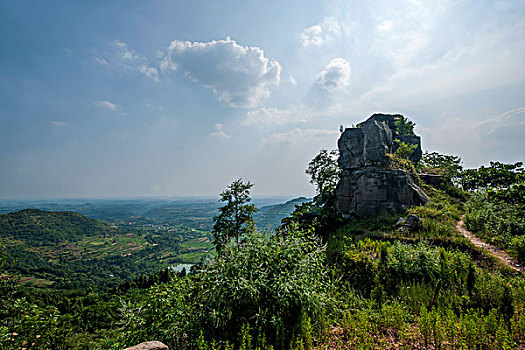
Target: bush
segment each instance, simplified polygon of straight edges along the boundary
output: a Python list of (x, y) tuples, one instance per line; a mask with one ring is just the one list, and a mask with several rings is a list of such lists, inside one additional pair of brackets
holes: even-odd
[(517, 258), (520, 264), (525, 264), (525, 235), (521, 235), (513, 238), (511, 243), (512, 247), (516, 253), (517, 254)]
[(221, 339), (234, 339), (244, 324), (249, 324), (251, 328), (265, 333), (269, 341), (273, 341), (277, 344), (287, 344), (301, 332), (301, 317), (308, 317), (315, 321), (312, 326), (319, 331), (323, 326), (324, 316), (330, 305), (328, 294), (330, 285), (324, 264), (324, 248), (314, 239), (291, 235), (285, 238), (279, 236), (267, 237), (260, 235), (251, 235), (239, 246), (226, 247), (222, 254), (203, 269), (200, 275), (201, 285), (199, 316), (200, 322), (206, 329), (205, 334), (208, 338)]

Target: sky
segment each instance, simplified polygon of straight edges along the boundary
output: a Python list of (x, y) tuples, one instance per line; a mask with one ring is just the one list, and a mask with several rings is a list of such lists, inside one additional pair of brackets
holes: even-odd
[(27, 1), (0, 1), (0, 198), (78, 198), (87, 197), (202, 196), (217, 195), (238, 177), (255, 184), (252, 195), (312, 196), (315, 191), (304, 171), (319, 149), (336, 149), (340, 124), (349, 127), (367, 119), (373, 113), (401, 113), (414, 122), (424, 150), (461, 156), (465, 167), (477, 167), (495, 160), (506, 162), (525, 160), (525, 1), (401, 0), (355, 1), (346, 0), (184, 1), (151, 0), (147, 1)]

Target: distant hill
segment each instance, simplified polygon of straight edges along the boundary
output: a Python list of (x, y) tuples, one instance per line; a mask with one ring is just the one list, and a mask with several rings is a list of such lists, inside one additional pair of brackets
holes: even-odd
[(87, 237), (112, 235), (116, 231), (106, 224), (89, 218), (83, 215), (72, 212), (52, 212), (35, 209), (26, 209), (19, 211), (7, 214), (0, 215), (0, 237), (24, 241), (29, 245), (38, 246), (54, 243), (71, 242), (76, 242)]
[(112, 226), (73, 212), (54, 212), (35, 209), (25, 209), (19, 211), (0, 215), (0, 259), (5, 257), (6, 261), (4, 268), (8, 275), (19, 274), (24, 282), (33, 287), (71, 290), (90, 288), (101, 290), (110, 288), (143, 275), (152, 274), (180, 262), (195, 263), (204, 255), (209, 255), (212, 246), (204, 233), (184, 226), (134, 225)]
[(259, 230), (264, 230), (269, 229), (273, 230), (279, 226), (282, 219), (290, 215), (295, 209), (297, 205), (301, 205), (302, 203), (311, 201), (311, 199), (304, 197), (299, 197), (280, 204), (270, 205), (261, 207), (259, 212), (256, 214), (255, 219)]

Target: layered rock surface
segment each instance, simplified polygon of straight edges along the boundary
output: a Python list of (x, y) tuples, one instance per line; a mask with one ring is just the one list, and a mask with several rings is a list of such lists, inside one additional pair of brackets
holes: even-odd
[(428, 198), (418, 186), (412, 176), (402, 170), (391, 168), (388, 153), (393, 153), (399, 146), (400, 142), (417, 146), (410, 156), (410, 160), (416, 162), (420, 160), (422, 155), (420, 137), (411, 132), (403, 134), (399, 131), (398, 121), (404, 117), (400, 115), (374, 114), (365, 122), (358, 124), (357, 128), (347, 128), (342, 134), (338, 142), (340, 156), (337, 163), (342, 170), (341, 176), (336, 188), (337, 203), (336, 208), (344, 217), (353, 214), (360, 216), (372, 216), (377, 215), (384, 211), (401, 210), (413, 205), (422, 204), (428, 202)]

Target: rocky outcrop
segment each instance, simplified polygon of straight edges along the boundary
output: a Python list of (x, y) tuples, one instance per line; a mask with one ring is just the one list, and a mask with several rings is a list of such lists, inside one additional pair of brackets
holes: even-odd
[(337, 201), (335, 206), (344, 217), (353, 214), (360, 216), (372, 216), (377, 215), (383, 211), (401, 210), (410, 206), (428, 202), (428, 198), (418, 186), (412, 176), (400, 169), (391, 169), (388, 154), (395, 152), (401, 142), (416, 146), (409, 158), (415, 162), (420, 161), (422, 154), (420, 137), (411, 132), (401, 132), (398, 120), (404, 120), (402, 115), (374, 114), (367, 120), (356, 127), (345, 129), (338, 141), (339, 155), (338, 164), (342, 171), (336, 190)]
[(125, 350), (169, 350), (167, 346), (161, 342), (157, 341), (149, 341), (147, 342), (141, 343), (137, 345), (124, 349)]

